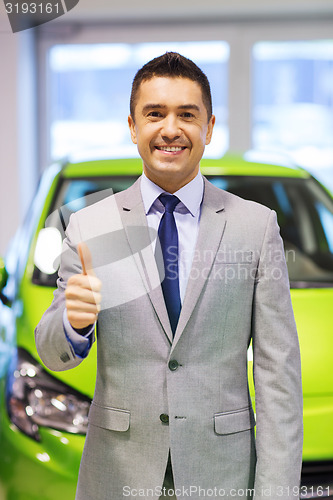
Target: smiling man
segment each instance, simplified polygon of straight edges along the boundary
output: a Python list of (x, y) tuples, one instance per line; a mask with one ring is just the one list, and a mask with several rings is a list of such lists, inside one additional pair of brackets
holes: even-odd
[[(76, 500), (138, 498), (204, 499), (225, 497), (267, 499), (298, 498), (302, 455), (302, 400), (299, 347), (290, 299), (288, 278), (275, 211), (215, 188), (201, 175), (199, 166), (205, 147), (211, 140), (215, 120), (208, 79), (193, 62), (176, 53), (166, 53), (143, 66), (134, 77), (130, 105), (129, 128), (143, 162), (143, 174), (131, 188), (74, 214), (68, 227), (55, 299), (36, 329), (36, 342), (41, 358), (50, 369), (61, 370), (76, 367), (88, 354), (97, 328), (98, 367), (95, 393), (89, 415), (89, 426), (80, 468)], [(112, 231), (123, 227), (125, 253), (134, 256), (125, 267), (114, 263), (92, 270), (98, 255), (90, 254), (83, 242)], [(247, 367), (247, 351), (251, 340), (253, 345), (256, 400), (256, 420), (249, 395)], [(141, 230), (150, 244), (146, 259), (138, 258), (138, 242), (133, 240), (133, 227)], [(94, 251), (107, 256), (113, 250), (101, 245)], [(158, 232), (159, 242), (151, 241), (148, 227)], [(114, 298), (103, 307), (103, 294)], [(158, 269), (159, 249), (163, 265)], [(122, 301), (116, 301), (121, 289)]]
[(202, 157), (205, 147), (211, 140), (215, 118), (210, 109), (205, 106), (200, 84), (185, 77), (161, 77), (142, 81), (133, 103), (129, 123), (133, 142), (137, 144), (139, 153), (143, 161), (143, 171), (148, 178), (169, 193), (173, 193), (180, 189), (194, 179), (199, 171), (199, 163)]

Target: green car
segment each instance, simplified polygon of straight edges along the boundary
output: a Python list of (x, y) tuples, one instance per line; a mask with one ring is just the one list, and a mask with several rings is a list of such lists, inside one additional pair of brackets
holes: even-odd
[[(141, 159), (84, 161), (53, 165), (45, 173), (26, 219), (14, 238), (5, 260), (0, 260), (0, 500), (70, 500), (74, 499), (79, 465), (87, 427), (87, 416), (94, 388), (96, 369), (96, 346), (86, 360), (74, 370), (54, 373), (45, 368), (38, 357), (34, 340), (34, 330), (43, 313), (51, 303), (56, 282), (58, 261), (62, 238), (71, 213), (109, 194), (129, 187), (142, 172)], [(333, 361), (333, 197), (308, 172), (295, 167), (258, 163), (239, 156), (227, 156), (220, 160), (201, 160), (201, 172), (216, 186), (268, 206), (276, 211), (285, 245), (293, 305), (299, 334), (302, 359), (304, 406), (303, 498), (333, 495)], [(251, 347), (249, 353), (249, 377), (252, 396), (255, 400), (251, 372)]]

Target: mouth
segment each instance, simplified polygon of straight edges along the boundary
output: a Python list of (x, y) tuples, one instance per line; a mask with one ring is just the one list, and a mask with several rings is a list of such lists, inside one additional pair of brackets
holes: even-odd
[(184, 146), (155, 146), (156, 149), (160, 151), (168, 152), (173, 153), (182, 151), (187, 148)]

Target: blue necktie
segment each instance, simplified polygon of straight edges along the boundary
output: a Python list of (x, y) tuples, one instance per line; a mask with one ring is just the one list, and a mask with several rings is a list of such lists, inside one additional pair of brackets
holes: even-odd
[(174, 210), (176, 206), (180, 201), (176, 196), (167, 194), (162, 194), (158, 197), (166, 209), (161, 219), (158, 232), (164, 263), (165, 276), (161, 284), (166, 305), (173, 334), (175, 333), (181, 308), (179, 285), (178, 249), (178, 234), (174, 216)]

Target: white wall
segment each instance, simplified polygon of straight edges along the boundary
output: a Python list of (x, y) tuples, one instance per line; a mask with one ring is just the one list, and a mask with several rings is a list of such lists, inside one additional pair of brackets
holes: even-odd
[(17, 77), (18, 45), (19, 46), (18, 38), (13, 36), (6, 18), (0, 17), (0, 57), (1, 67), (0, 90), (0, 184), (0, 254), (3, 254), (6, 245), (10, 238), (13, 234), (20, 218), (19, 197), (18, 146), (17, 87), (16, 89)]
[(0, 255), (3, 255), (19, 223), (25, 214), (36, 187), (38, 167), (37, 162), (37, 125), (37, 113), (34, 62), (35, 58), (33, 30), (29, 30), (16, 35), (12, 33), (7, 17), (0, 15), (0, 75), (0, 170)]

